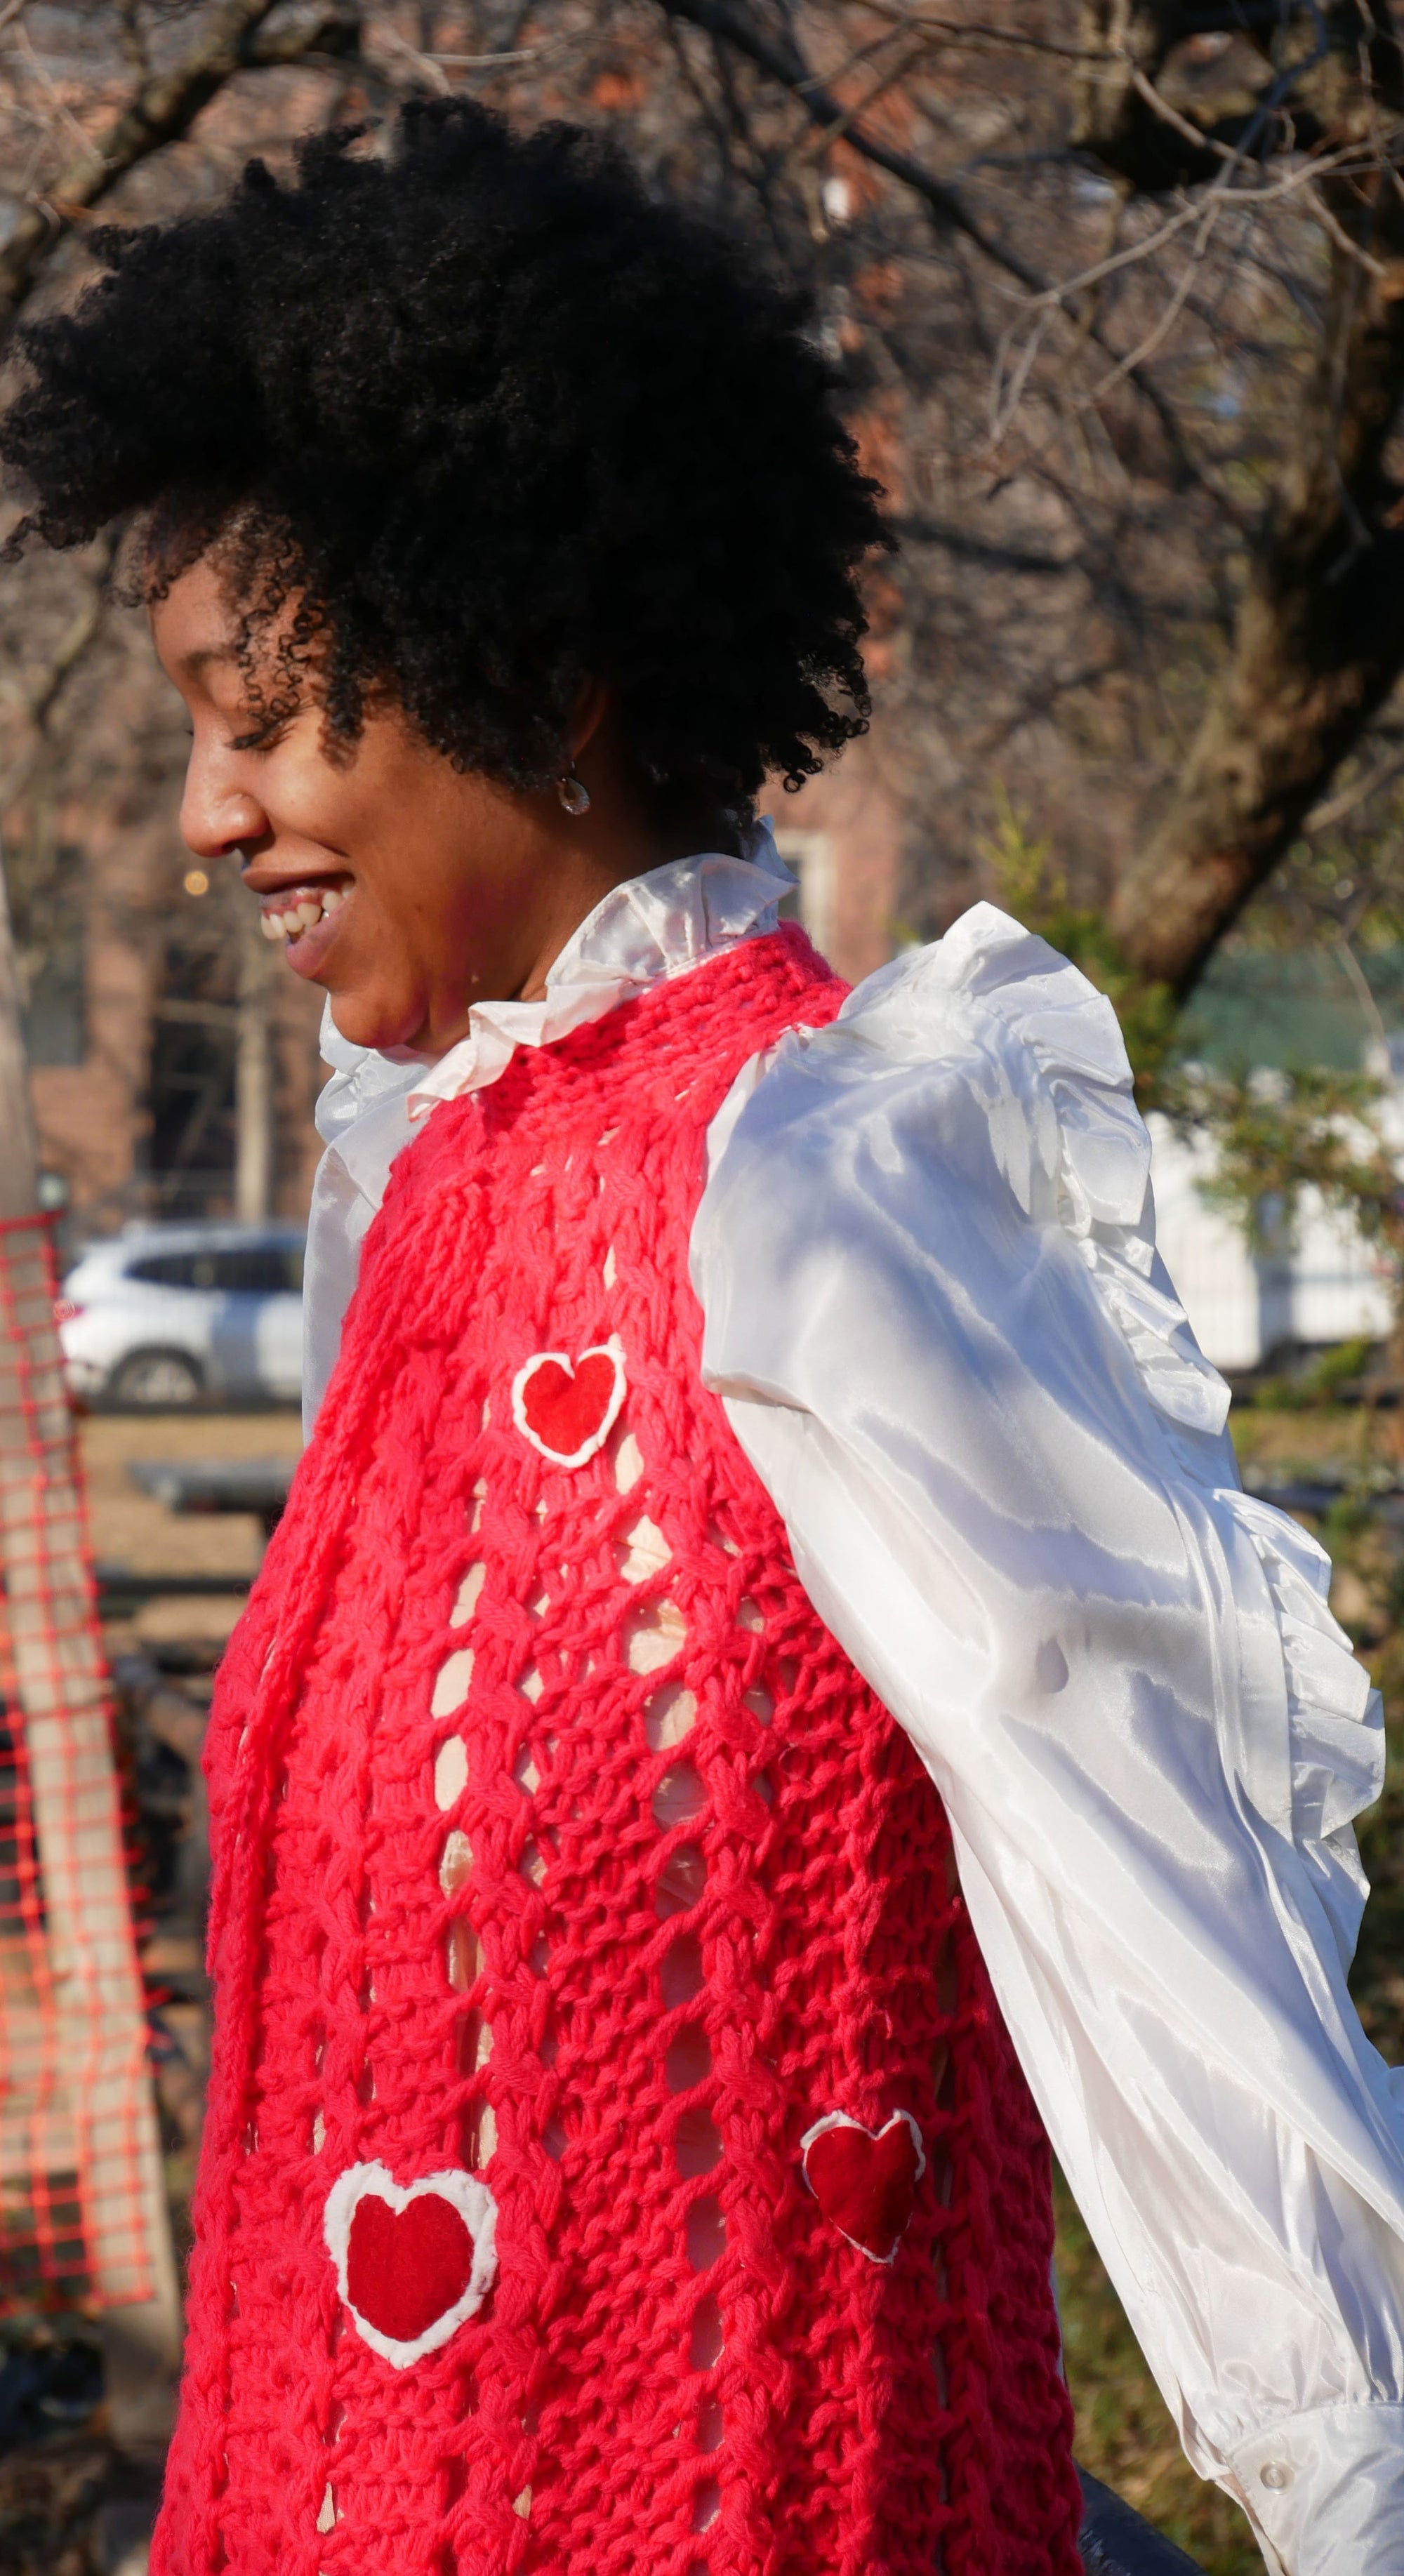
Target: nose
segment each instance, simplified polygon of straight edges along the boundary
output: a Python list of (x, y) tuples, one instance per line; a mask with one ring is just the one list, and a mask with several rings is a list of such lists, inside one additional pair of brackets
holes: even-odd
[(181, 836), (193, 855), (213, 860), (234, 854), (269, 838), (271, 826), (266, 810), (245, 780), (237, 775), (221, 746), (202, 745), (197, 735), (188, 763), (180, 815)]

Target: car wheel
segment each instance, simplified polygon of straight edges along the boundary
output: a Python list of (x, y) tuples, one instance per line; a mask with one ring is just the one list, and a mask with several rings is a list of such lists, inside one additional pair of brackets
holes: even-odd
[(109, 1390), (111, 1400), (126, 1408), (146, 1410), (175, 1410), (195, 1405), (203, 1391), (200, 1370), (191, 1359), (175, 1350), (151, 1350), (131, 1354), (114, 1373)]

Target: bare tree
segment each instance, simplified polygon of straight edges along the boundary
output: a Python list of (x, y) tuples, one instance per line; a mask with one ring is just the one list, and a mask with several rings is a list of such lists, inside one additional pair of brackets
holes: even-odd
[[(802, 11), (769, 0), (661, 0), (721, 155), (774, 211), (807, 170), (827, 169), (832, 230), (836, 210), (900, 275), (878, 281), (847, 263), (848, 315), (897, 391), (907, 485), (934, 484), (955, 506), (908, 514), (908, 538), (944, 550), (946, 578), (920, 578), (908, 594), (913, 632), (948, 604), (950, 563), (1006, 574), (1015, 589), (1039, 588), (1052, 632), (1067, 574), (1084, 575), (1082, 624), (1091, 651), (1061, 671), (1033, 655), (1026, 672), (1043, 702), (1140, 680), (1139, 723), (1127, 728), (1140, 786), (1104, 853), (1112, 920), (1124, 957), (1144, 977), (1184, 992), (1388, 702), (1404, 662), (1401, 491), (1393, 463), (1404, 391), (1404, 136), (1400, 39), (1387, 0), (1082, 0), (1082, 5), (1000, 8), (818, 0)], [(1165, 740), (1145, 742), (1163, 698), (1165, 650), (1203, 618), (1197, 692), (1181, 691)], [(977, 390), (968, 351), (933, 347), (932, 307), (959, 298), (966, 334), (987, 363)], [(1017, 703), (1017, 650), (981, 656), (981, 676)]]
[[(111, 34), (122, 36), (122, 58), (133, 75), (116, 113), (91, 129), (76, 116), (28, 35), (24, 7), (6, 6), (1, 14), (12, 40), (11, 67), (30, 73), (50, 112), (38, 121), (69, 142), (68, 156), (40, 189), (30, 187), (0, 256), (0, 305), (11, 323), (71, 227), (85, 219), (135, 166), (187, 134), (201, 112), (240, 71), (303, 60), (310, 54), (354, 49), (360, 26), (354, 10), (318, 7), (288, 15), (274, 30), (267, 25), (277, 0), (220, 0), (184, 51), (167, 66), (154, 62), (151, 38), (154, 14), (123, 6), (113, 9)], [(110, 83), (102, 79), (97, 96), (104, 102)]]
[(1205, 204), (1248, 153), (1312, 172), (1307, 199), (1325, 236), (1315, 351), (1292, 439), (1254, 532), (1230, 650), (1213, 699), (1158, 830), (1118, 884), (1113, 915), (1127, 948), (1148, 971), (1182, 988), (1191, 983), (1226, 926), (1283, 855), (1338, 765), (1389, 696), (1404, 661), (1404, 541), (1397, 524), (1401, 491), (1388, 466), (1404, 393), (1404, 204), (1398, 171), (1404, 91), (1399, 41), (1386, 0), (1360, 0), (1300, 14), (1258, 11), (1255, 34), (1273, 78), (1261, 105), (1203, 136), (1186, 120), (1168, 121), (1157, 85), (1184, 21), (1178, 7), (1089, 0), (1082, 14), (1085, 39), (1114, 53), (1114, 69), (1084, 75), (1074, 136), (1135, 192), (1200, 189)]
[[(564, 111), (620, 135), (659, 187), (749, 224), (774, 262), (809, 285), (865, 451), (890, 488), (903, 552), (872, 584), (883, 738), (909, 810), (908, 922), (934, 928), (979, 882), (978, 848), (1004, 789), (1036, 811), (1082, 901), (1107, 910), (1126, 972), (1182, 996), (1248, 901), (1335, 798), (1356, 798), (1348, 832), (1377, 820), (1388, 785), (1404, 639), (1398, 436), (1404, 381), (1404, 77), (1389, 0), (792, 0), (265, 0), (109, 0), (84, 11), (5, 0), (0, 7), (0, 169), (9, 170), (12, 228), (0, 247), (0, 290), (10, 305), (73, 291), (91, 207), (119, 220), (205, 201), (249, 147), (283, 157), (300, 129), (382, 109), (407, 92), (465, 90), (526, 119)], [(54, 639), (61, 581), (24, 567), (0, 621)]]

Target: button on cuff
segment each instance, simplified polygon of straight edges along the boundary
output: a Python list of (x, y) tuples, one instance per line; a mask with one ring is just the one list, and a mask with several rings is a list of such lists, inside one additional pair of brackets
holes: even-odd
[(1278, 2423), (1231, 2453), (1228, 2487), (1246, 2507), (1270, 2568), (1287, 2576), (1357, 2576), (1360, 2569), (1404, 2568), (1404, 2403), (1368, 2401), (1306, 2412)]

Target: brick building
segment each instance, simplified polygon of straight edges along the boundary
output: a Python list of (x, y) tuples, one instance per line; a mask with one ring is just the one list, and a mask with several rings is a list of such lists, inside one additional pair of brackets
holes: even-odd
[(837, 764), (791, 796), (778, 791), (767, 799), (781, 853), (800, 883), (796, 909), (819, 948), (848, 980), (856, 982), (887, 961), (899, 939), (904, 846), (904, 812), (889, 772), (880, 737), (869, 735), (851, 745)]
[(247, 1072), (251, 1034), (268, 1059), (267, 1212), (294, 1215), (303, 1211), (318, 1147), (310, 1116), (322, 1070), (315, 1045), (322, 998), (279, 969), (235, 883), (194, 867), (177, 842), (167, 812), (141, 818), (86, 804), (60, 810), (54, 849), (41, 875), (47, 896), (59, 891), (59, 923), (33, 920), (23, 864), (8, 868), (45, 1195), (71, 1212), (70, 1240), (113, 1231), (132, 1218), (232, 1214), (236, 1204), (241, 1050)]

